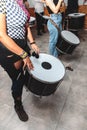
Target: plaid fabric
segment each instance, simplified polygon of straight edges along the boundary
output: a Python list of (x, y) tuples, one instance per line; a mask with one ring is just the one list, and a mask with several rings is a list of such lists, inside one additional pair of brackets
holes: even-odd
[(7, 33), (11, 38), (16, 39), (24, 39), (25, 37), (26, 32), (25, 34), (26, 31), (25, 24), (26, 23), (28, 19), (27, 15), (16, 1), (17, 0), (0, 0), (0, 13), (6, 14), (6, 20), (7, 26), (6, 24), (7, 29)]

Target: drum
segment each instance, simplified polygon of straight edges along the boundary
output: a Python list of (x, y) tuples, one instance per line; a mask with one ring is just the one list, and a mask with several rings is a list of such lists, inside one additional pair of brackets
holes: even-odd
[(34, 66), (34, 70), (30, 71), (28, 69), (29, 77), (27, 88), (34, 94), (40, 96), (47, 96), (55, 92), (58, 86), (58, 85), (63, 78), (65, 74), (65, 69), (63, 65), (59, 59), (55, 58), (55, 57), (48, 54), (40, 53), (39, 56), (39, 58), (36, 58), (32, 56), (30, 58)]
[(50, 17), (46, 15), (43, 15), (44, 20), (44, 24), (48, 25), (47, 24), (47, 23)]
[(71, 13), (73, 14), (69, 14), (68, 17), (68, 27), (71, 31), (72, 29), (77, 30), (82, 29), (84, 27), (85, 15), (84, 13)]
[(31, 16), (29, 22), (29, 26), (31, 27), (35, 26), (36, 22), (36, 18)]
[(63, 30), (63, 32), (62, 30), (58, 39), (57, 45), (56, 46), (59, 52), (65, 54), (72, 54), (72, 53), (77, 46), (79, 45), (80, 41), (78, 37), (73, 33), (69, 31), (65, 30)]

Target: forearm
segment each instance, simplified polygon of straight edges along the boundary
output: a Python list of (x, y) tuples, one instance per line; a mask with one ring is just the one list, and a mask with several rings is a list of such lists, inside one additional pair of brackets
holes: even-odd
[(59, 12), (61, 6), (61, 2), (59, 1), (55, 8), (56, 12)]
[(27, 33), (27, 37), (30, 43), (34, 42), (34, 41), (31, 31), (29, 26), (27, 29), (28, 35)]
[(14, 53), (18, 55), (21, 55), (23, 51), (23, 49), (18, 46), (8, 35), (4, 34), (3, 34), (1, 35), (0, 36), (0, 41), (1, 43), (0, 44), (2, 44), (9, 50)]
[(29, 26), (27, 32), (28, 30), (28, 34), (27, 37), (30, 43), (30, 46), (32, 50), (38, 54), (39, 54), (40, 51), (37, 45), (37, 43), (36, 45), (32, 35), (30, 28)]
[(53, 12), (54, 13), (58, 13), (60, 9), (61, 4), (62, 2), (60, 0), (56, 6), (53, 2), (54, 1), (48, 0), (47, 0), (45, 1), (47, 6), (49, 6), (49, 7)]

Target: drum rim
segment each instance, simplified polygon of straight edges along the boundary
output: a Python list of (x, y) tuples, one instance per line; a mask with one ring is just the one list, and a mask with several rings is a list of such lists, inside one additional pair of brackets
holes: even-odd
[[(66, 41), (72, 45), (74, 44), (75, 45), (79, 45), (80, 44), (80, 40), (79, 39), (75, 34), (70, 31), (64, 30), (62, 31), (61, 32), (61, 37)], [(77, 38), (78, 38), (79, 42), (78, 44), (75, 44), (71, 42), (66, 39), (64, 39), (66, 38), (62, 36), (62, 32), (65, 31), (69, 32), (75, 36)]]
[[(32, 22), (36, 21), (36, 18), (31, 16), (30, 17), (29, 23)], [(32, 17), (33, 19), (32, 20), (34, 21), (31, 21), (31, 19)]]
[[(49, 20), (50, 17), (47, 15), (43, 15), (43, 18), (47, 20)], [(46, 17), (45, 18), (45, 16), (46, 16)], [(48, 18), (47, 19), (47, 17), (48, 17)]]
[[(66, 72), (64, 64), (58, 59), (59, 58), (53, 57), (60, 61), (64, 68), (64, 73), (61, 79), (57, 81), (53, 81), (51, 82), (45, 81), (36, 77), (28, 70), (29, 73), (32, 77), (41, 82), (44, 83), (52, 84), (60, 82), (62, 79), (63, 81), (64, 75), (65, 77), (65, 72)], [(52, 55), (45, 53), (39, 53), (42, 54), (46, 54), (50, 56), (52, 56)]]
[(63, 51), (56, 47), (57, 50), (63, 54), (67, 54), (67, 53)]
[[(74, 18), (78, 18), (83, 17), (87, 14), (84, 13), (71, 13), (67, 15), (69, 16), (68, 17)], [(78, 15), (76, 15), (74, 14), (78, 14)], [(81, 15), (79, 15), (79, 14), (83, 14)]]

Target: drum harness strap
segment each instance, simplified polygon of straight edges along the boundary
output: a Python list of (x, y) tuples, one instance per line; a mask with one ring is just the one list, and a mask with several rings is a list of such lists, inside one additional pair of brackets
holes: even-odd
[(58, 29), (60, 35), (61, 31), (57, 24), (50, 18), (49, 17), (50, 22)]

